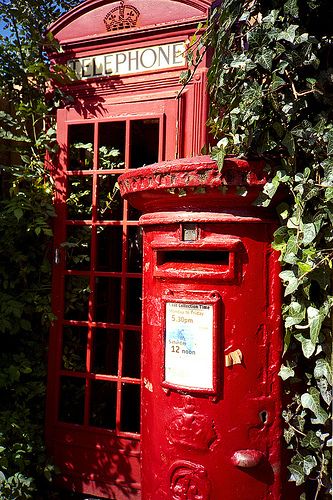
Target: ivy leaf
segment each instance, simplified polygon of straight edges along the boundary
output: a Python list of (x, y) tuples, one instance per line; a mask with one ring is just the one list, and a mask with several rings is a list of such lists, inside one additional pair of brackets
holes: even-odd
[(277, 36), (277, 40), (284, 40), (293, 43), (295, 39), (296, 35), (296, 30), (298, 29), (298, 25), (290, 25), (287, 29), (287, 30), (280, 32)]
[(267, 49), (261, 54), (260, 54), (258, 58), (256, 58), (256, 62), (268, 71), (271, 71), (273, 62), (274, 52), (273, 50)]
[(315, 344), (309, 339), (300, 334), (296, 334), (295, 336), (296, 340), (297, 340), (301, 343), (303, 355), (308, 359), (309, 358), (314, 354), (316, 348), (316, 344)]
[(310, 338), (312, 343), (315, 344), (317, 343), (322, 323), (325, 317), (325, 316), (322, 311), (315, 308), (311, 306), (310, 305), (307, 309), (307, 315), (309, 323), (310, 333)]
[(321, 223), (321, 221), (314, 223), (307, 223), (303, 224), (303, 245), (306, 246), (312, 242), (316, 237), (320, 229)]
[(298, 453), (292, 458), (291, 464), (288, 468), (291, 474), (290, 480), (295, 482), (297, 487), (305, 481), (305, 476), (308, 476), (311, 472), (316, 466), (317, 462), (315, 457), (311, 455), (303, 456)]
[(16, 208), (13, 213), (14, 213), (15, 216), (18, 221), (22, 218), (23, 214), (23, 210), (20, 208)]
[(212, 159), (216, 161), (218, 166), (218, 170), (220, 173), (223, 167), (224, 161), (226, 154), (226, 149), (225, 149), (222, 144), (220, 147), (216, 147), (212, 149), (212, 155), (211, 153)]
[(283, 261), (292, 264), (296, 263), (297, 259), (296, 255), (298, 251), (298, 243), (297, 238), (295, 234), (292, 234), (289, 238), (286, 245), (285, 252), (283, 256)]
[(290, 156), (293, 156), (295, 153), (295, 141), (291, 133), (292, 132), (287, 131), (282, 141), (282, 143), (286, 148)]
[(284, 10), (285, 14), (289, 14), (294, 17), (297, 17), (298, 15), (298, 4), (297, 0), (288, 0), (284, 5)]
[(333, 160), (332, 158), (328, 158), (321, 163), (321, 166), (323, 170), (324, 174), (321, 183), (323, 186), (332, 187), (333, 185)]
[(305, 306), (296, 301), (292, 301), (290, 305), (289, 306), (285, 322), (286, 329), (294, 325), (300, 324), (304, 319), (306, 314), (306, 311)]
[(262, 21), (264, 25), (265, 24), (270, 25), (274, 25), (279, 15), (279, 10), (275, 9), (272, 9), (267, 16), (264, 17)]
[(327, 405), (331, 405), (330, 404), (332, 400), (332, 395), (327, 381), (326, 378), (323, 377), (317, 380), (317, 386), (320, 392), (321, 396)]
[(287, 282), (287, 284), (284, 295), (286, 296), (294, 292), (298, 288), (299, 284), (298, 279), (295, 275), (294, 271), (290, 270), (285, 270), (287, 271), (282, 271), (279, 275), (281, 279), (285, 282)]
[(317, 379), (321, 379), (319, 378), (325, 377), (330, 385), (332, 385), (332, 369), (331, 365), (327, 360), (322, 358), (323, 359), (320, 359), (316, 360), (316, 364), (314, 370), (314, 377)]
[(316, 418), (310, 420), (314, 424), (325, 424), (329, 417), (325, 410), (321, 407), (320, 402), (320, 394), (318, 390), (314, 387), (310, 387), (309, 392), (302, 394), (301, 399), (301, 403), (303, 408), (311, 410), (314, 414)]
[(301, 442), (302, 446), (306, 447), (307, 448), (311, 448), (313, 449), (320, 448), (321, 442), (320, 444), (320, 439), (319, 439), (314, 431), (310, 430), (304, 438), (302, 438)]
[(294, 436), (295, 436), (295, 432), (293, 428), (289, 427), (288, 429), (284, 429), (283, 436), (284, 434), (284, 438), (287, 444), (289, 444)]
[(290, 367), (288, 363), (287, 364), (287, 365), (282, 364), (280, 370), (278, 374), (282, 379), (284, 381), (291, 377), (294, 377), (295, 373), (293, 369)]
[(333, 154), (333, 130), (331, 129), (330, 129), (327, 134), (327, 155), (329, 156)]
[(332, 200), (333, 198), (333, 187), (328, 187), (325, 191), (325, 201), (327, 202)]
[(19, 381), (20, 377), (20, 372), (16, 366), (12, 365), (8, 368), (8, 372), (9, 376), (11, 382), (15, 382)]

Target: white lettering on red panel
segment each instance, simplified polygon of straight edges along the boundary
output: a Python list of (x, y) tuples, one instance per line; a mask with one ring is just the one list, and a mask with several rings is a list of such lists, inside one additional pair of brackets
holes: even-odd
[(125, 51), (70, 60), (67, 64), (75, 73), (78, 79), (82, 79), (95, 78), (113, 75), (125, 75), (130, 74), (185, 66), (185, 44), (180, 42), (150, 47), (134, 49)]

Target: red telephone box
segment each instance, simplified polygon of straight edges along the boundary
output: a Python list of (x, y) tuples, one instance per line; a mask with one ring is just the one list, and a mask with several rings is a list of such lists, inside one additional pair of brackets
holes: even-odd
[(275, 222), (271, 212), (251, 206), (266, 181), (262, 165), (235, 159), (226, 160), (221, 174), (209, 156), (161, 163), (123, 174), (119, 180), (122, 194), (135, 207), (144, 212), (140, 219), (143, 230), (144, 253), (143, 291), (142, 388), (141, 418), (142, 438), (142, 497), (147, 500), (281, 500), (280, 462), (281, 414), (280, 384), (278, 374), (281, 350), (280, 296), (279, 267), (276, 253), (270, 248)]
[(197, 154), (206, 142), (207, 97), (206, 92), (207, 60), (203, 59), (194, 79), (180, 95), (180, 73), (185, 70), (184, 44), (195, 31), (199, 22), (207, 18), (210, 0), (134, 0), (127, 1), (87, 0), (63, 16), (49, 28), (63, 50), (53, 55), (54, 63), (68, 65), (76, 74), (76, 80), (62, 89), (69, 103), (57, 112), (58, 161), (52, 166), (56, 189), (55, 203), (56, 209), (53, 287), (53, 309), (57, 318), (52, 328), (50, 342), (46, 435), (49, 452), (60, 469), (60, 482), (69, 489), (108, 498), (140, 498), (140, 424), (141, 270), (141, 231), (138, 225), (139, 212), (122, 200), (116, 188), (119, 175), (147, 164)]

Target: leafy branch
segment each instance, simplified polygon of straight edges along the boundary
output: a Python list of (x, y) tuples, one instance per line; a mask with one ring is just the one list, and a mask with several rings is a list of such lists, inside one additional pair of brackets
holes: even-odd
[[(329, 13), (333, 16), (333, 5), (327, 0), (309, 0), (302, 2), (295, 0), (274, 1), (254, 0), (245, 3), (234, 0), (225, 0), (221, 6), (213, 10), (206, 32), (205, 43), (215, 50), (208, 76), (211, 103), (209, 125), (216, 144), (211, 149), (212, 155), (222, 169), (225, 156), (229, 154), (264, 159), (271, 178), (264, 188), (256, 203), (265, 208), (274, 203), (281, 224), (274, 236), (273, 248), (279, 252), (282, 269), (280, 276), (284, 286), (283, 314), (285, 325), (284, 355), (279, 374), (283, 380), (286, 404), (283, 416), (286, 424), (285, 437), (291, 456), (289, 468), (290, 480), (303, 487), (302, 499), (327, 498), (330, 488), (329, 464), (330, 460), (329, 422), (331, 415), (331, 389), (332, 383), (331, 356), (332, 273), (333, 263), (332, 243), (333, 203), (333, 140), (332, 27), (326, 20)], [(285, 193), (281, 203), (275, 202), (277, 192)]]

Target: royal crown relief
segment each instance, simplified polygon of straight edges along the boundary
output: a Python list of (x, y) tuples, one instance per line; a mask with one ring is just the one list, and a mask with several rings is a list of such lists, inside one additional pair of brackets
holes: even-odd
[(104, 19), (107, 31), (115, 31), (132, 28), (137, 26), (140, 15), (140, 13), (138, 9), (131, 5), (124, 5), (124, 1), (121, 1), (119, 6), (115, 7), (108, 13)]

